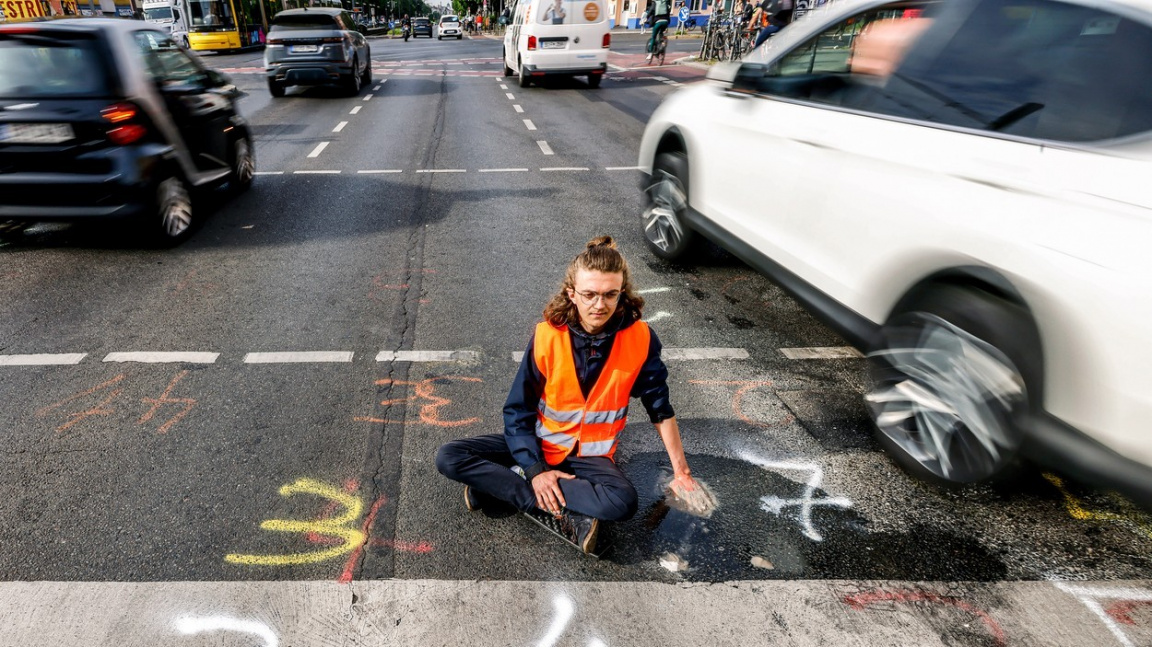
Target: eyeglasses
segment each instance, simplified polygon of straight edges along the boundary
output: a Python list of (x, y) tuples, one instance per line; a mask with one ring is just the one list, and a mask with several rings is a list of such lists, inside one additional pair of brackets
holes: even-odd
[(573, 290), (580, 298), (585, 305), (593, 305), (598, 299), (602, 299), (605, 305), (614, 305), (619, 299), (622, 293), (621, 291), (617, 290), (610, 291), (606, 293), (600, 293), (589, 291), (577, 291)]

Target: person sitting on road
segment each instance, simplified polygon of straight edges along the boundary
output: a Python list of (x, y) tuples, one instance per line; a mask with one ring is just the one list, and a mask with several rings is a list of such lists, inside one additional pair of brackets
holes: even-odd
[(504, 407), (504, 433), (454, 440), (439, 448), (435, 466), (445, 477), (464, 484), (465, 505), (469, 511), (504, 501), (558, 533), (587, 553), (594, 553), (600, 521), (622, 521), (634, 516), (638, 506), (637, 491), (613, 460), (619, 435), (625, 427), (630, 397), (639, 397), (661, 437), (673, 467), (672, 494), (687, 500), (707, 492), (693, 478), (685, 457), (667, 383), (668, 371), (660, 357), (661, 344), (647, 323), (641, 321), (643, 302), (631, 282), (628, 265), (610, 236), (593, 239), (569, 264), (559, 292), (552, 297), (528, 345)]
[(653, 21), (654, 19), (652, 34), (648, 42), (647, 49), (648, 54), (646, 59), (647, 63), (651, 61), (656, 50), (656, 46), (660, 39), (667, 29), (670, 20), (671, 8), (671, 0), (653, 0)]

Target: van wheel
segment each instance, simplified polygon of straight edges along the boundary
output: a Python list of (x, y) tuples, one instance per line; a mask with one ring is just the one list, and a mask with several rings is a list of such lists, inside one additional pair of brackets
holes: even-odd
[(531, 79), (526, 73), (526, 71), (521, 61), (519, 61), (518, 79), (519, 87), (525, 88), (529, 87), (531, 83)]
[(592, 89), (596, 89), (600, 87), (603, 74), (590, 74), (588, 77), (588, 86)]
[(507, 66), (506, 50), (502, 50), (502, 55), (503, 77), (509, 77), (513, 76), (514, 72), (511, 68)]
[(669, 261), (683, 261), (697, 245), (698, 236), (687, 224), (685, 217), (688, 206), (688, 162), (684, 153), (661, 153), (655, 160), (650, 186), (645, 190), (649, 201), (642, 217), (643, 231), (648, 248), (659, 258)]

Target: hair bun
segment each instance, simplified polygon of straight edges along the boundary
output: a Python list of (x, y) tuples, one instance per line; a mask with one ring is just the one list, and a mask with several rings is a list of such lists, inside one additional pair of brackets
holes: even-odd
[(586, 248), (591, 249), (597, 247), (606, 247), (610, 249), (617, 249), (616, 243), (611, 236), (601, 236), (596, 238), (595, 238), (588, 242)]

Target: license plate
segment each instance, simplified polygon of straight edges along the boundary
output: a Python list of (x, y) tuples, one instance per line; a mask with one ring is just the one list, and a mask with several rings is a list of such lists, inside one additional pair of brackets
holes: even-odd
[(52, 144), (70, 141), (74, 138), (74, 133), (70, 124), (0, 124), (0, 142), (12, 144)]
[(566, 41), (543, 41), (541, 44), (542, 49), (564, 49), (566, 46)]
[(315, 45), (294, 45), (289, 49), (293, 53), (314, 53), (319, 51), (319, 46)]

